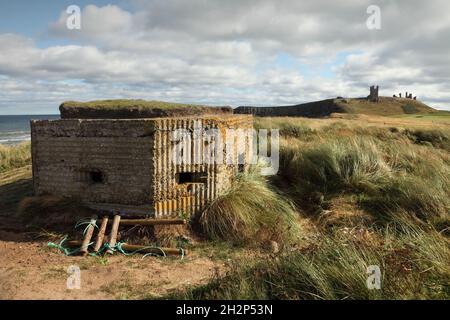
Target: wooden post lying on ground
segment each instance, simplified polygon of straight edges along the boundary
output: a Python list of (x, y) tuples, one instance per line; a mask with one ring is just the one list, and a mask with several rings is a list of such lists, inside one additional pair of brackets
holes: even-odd
[[(184, 249), (182, 250), (178, 248), (152, 247), (147, 246), (143, 245), (134, 245), (123, 243), (121, 246), (123, 250), (130, 252), (133, 252), (139, 250), (138, 254), (139, 253), (143, 254), (150, 253), (160, 255), (179, 255), (183, 254), (186, 255), (188, 254), (188, 250)], [(69, 241), (67, 242), (70, 247), (76, 247), (80, 245), (80, 241)]]
[[(121, 218), (120, 215), (115, 215), (113, 219), (113, 222), (109, 238), (109, 245), (111, 248), (115, 246), (116, 245), (117, 235)], [(109, 254), (113, 254), (114, 252), (110, 249), (108, 249), (107, 252)]]
[(81, 246), (80, 251), (83, 256), (86, 256), (88, 253), (88, 247), (90, 242), (95, 228), (97, 217), (98, 216), (93, 216), (90, 221), (90, 223), (88, 227), (87, 228), (83, 241)]
[(187, 250), (183, 249), (182, 250), (178, 248), (151, 247), (143, 245), (133, 245), (124, 243), (120, 246), (126, 251), (127, 251), (131, 252), (139, 250), (138, 254), (139, 253), (143, 254), (150, 253), (160, 255), (181, 255), (182, 253), (187, 256)]
[(109, 218), (106, 216), (104, 217), (103, 217), (99, 231), (97, 236), (96, 241), (94, 248), (94, 252), (98, 252), (103, 244), (103, 242), (107, 226)]
[(157, 225), (183, 225), (187, 224), (185, 219), (180, 219), (176, 218), (178, 219), (122, 219), (120, 223), (122, 224), (120, 225), (126, 225), (130, 226), (131, 225), (140, 225), (144, 226)]

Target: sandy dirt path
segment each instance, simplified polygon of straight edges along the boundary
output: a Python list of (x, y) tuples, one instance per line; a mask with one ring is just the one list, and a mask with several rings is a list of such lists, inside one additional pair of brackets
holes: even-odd
[[(141, 255), (127, 257), (123, 256), (95, 257), (66, 257), (55, 249), (47, 248), (47, 241), (23, 241), (25, 236), (16, 233), (0, 231), (0, 239), (11, 239), (11, 241), (0, 240), (0, 299), (131, 299), (156, 298), (167, 293), (172, 290), (206, 282), (221, 268), (221, 264), (213, 261), (207, 257), (201, 257), (194, 254), (181, 260), (177, 258), (165, 258), (147, 257), (142, 260)], [(68, 269), (72, 264), (80, 268), (80, 289), (67, 289), (67, 280), (70, 276)]]
[[(44, 238), (37, 238), (38, 234), (27, 231), (15, 214), (18, 202), (25, 196), (32, 194), (31, 179), (31, 168), (28, 166), (0, 174), (0, 299), (131, 299), (154, 298), (166, 294), (172, 290), (206, 282), (223, 267), (223, 262), (215, 260), (199, 251), (194, 251), (182, 260), (178, 258), (166, 258), (148, 257), (141, 259), (142, 255), (129, 256), (117, 255), (105, 257), (66, 257), (57, 249), (48, 248), (47, 244), (48, 240)], [(70, 275), (66, 270), (72, 265), (78, 266), (80, 269), (81, 289), (67, 289), (67, 280)]]

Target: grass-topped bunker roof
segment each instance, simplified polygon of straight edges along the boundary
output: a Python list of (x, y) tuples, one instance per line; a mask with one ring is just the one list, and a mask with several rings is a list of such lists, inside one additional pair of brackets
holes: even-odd
[(138, 118), (176, 117), (203, 115), (232, 114), (232, 107), (217, 107), (200, 105), (177, 103), (172, 103), (160, 101), (132, 100), (99, 100), (87, 102), (68, 101), (63, 103), (59, 107), (62, 119), (71, 119), (75, 118), (82, 119), (115, 119)]

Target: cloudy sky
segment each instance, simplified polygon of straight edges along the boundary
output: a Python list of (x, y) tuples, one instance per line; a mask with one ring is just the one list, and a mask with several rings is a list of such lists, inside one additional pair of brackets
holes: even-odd
[[(395, 93), (408, 91), (435, 108), (450, 110), (450, 2), (446, 0), (411, 0), (387, 1), (343, 0), (339, 1), (267, 0), (254, 1), (246, 0), (121, 0), (113, 1), (61, 0), (12, 1), (0, 0), (0, 114), (37, 114), (56, 113), (61, 101), (124, 98), (136, 98), (218, 105), (273, 105), (292, 104), (339, 96), (366, 96), (370, 84), (379, 84), (382, 95), (391, 96)], [(81, 10), (81, 29), (68, 29), (66, 9), (71, 5), (77, 5)], [(366, 21), (372, 15), (367, 13), (369, 5), (377, 5), (381, 11), (381, 29), (368, 29)]]

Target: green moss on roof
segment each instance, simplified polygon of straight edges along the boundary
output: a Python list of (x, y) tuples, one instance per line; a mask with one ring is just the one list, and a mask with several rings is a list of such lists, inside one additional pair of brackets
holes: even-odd
[(86, 102), (68, 101), (61, 104), (60, 110), (62, 118), (145, 118), (183, 116), (207, 114), (215, 114), (232, 113), (231, 107), (215, 107), (203, 105), (163, 102), (165, 101), (129, 100), (122, 99), (120, 100), (101, 100)]
[(116, 100), (99, 100), (86, 102), (68, 101), (64, 102), (61, 106), (72, 108), (83, 108), (106, 109), (111, 109), (111, 110), (124, 108), (155, 109), (169, 109), (189, 107), (189, 108), (206, 107), (203, 105), (189, 104), (179, 103), (175, 103), (160, 101), (153, 100), (149, 101), (140, 99), (135, 100), (120, 99)]

